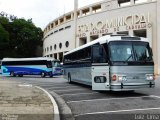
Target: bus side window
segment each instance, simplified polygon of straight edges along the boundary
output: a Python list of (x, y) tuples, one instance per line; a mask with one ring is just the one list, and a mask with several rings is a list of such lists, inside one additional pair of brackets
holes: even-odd
[(47, 65), (46, 63), (47, 68), (52, 68), (52, 64), (51, 61), (47, 61)]
[(107, 63), (108, 62), (107, 58), (107, 54), (105, 48), (104, 50), (104, 46), (100, 45), (93, 45), (92, 48), (92, 62), (95, 63)]

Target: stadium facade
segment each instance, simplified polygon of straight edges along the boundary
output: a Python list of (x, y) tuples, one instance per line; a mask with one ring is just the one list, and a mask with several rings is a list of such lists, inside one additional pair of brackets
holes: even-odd
[(114, 33), (123, 34), (127, 34), (132, 36), (136, 36), (145, 37), (149, 39), (151, 46), (153, 50), (153, 55), (155, 63), (155, 72), (156, 74), (160, 73), (160, 0), (105, 0), (100, 2), (93, 4), (77, 9), (78, 4), (75, 1), (75, 8), (74, 10), (59, 17), (48, 24), (44, 30), (43, 47), (43, 56), (48, 57), (53, 57), (62, 60), (64, 53), (73, 49), (80, 46), (90, 42), (102, 36)]

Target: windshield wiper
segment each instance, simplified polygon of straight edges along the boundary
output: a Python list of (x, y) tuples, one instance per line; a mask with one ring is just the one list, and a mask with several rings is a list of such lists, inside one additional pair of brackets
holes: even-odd
[(131, 54), (126, 60), (125, 62), (126, 62), (134, 55)]

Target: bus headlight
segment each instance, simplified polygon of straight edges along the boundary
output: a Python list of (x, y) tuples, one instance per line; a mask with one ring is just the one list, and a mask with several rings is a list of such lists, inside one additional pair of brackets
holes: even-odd
[(154, 75), (152, 74), (146, 74), (146, 80), (154, 80)]
[(128, 78), (124, 75), (119, 75), (118, 77), (118, 81), (126, 81), (127, 79)]

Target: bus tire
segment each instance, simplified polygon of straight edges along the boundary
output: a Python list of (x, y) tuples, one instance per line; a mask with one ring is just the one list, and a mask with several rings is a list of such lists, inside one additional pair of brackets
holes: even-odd
[(45, 72), (42, 72), (41, 75), (42, 79), (43, 78), (46, 76)]
[(11, 72), (10, 73), (11, 78), (12, 77), (16, 77), (15, 73), (13, 71)]
[(68, 75), (68, 83), (71, 84), (72, 82), (70, 72)]
[(54, 76), (52, 75), (48, 76), (51, 78)]
[(23, 77), (23, 75), (21, 74), (19, 75), (17, 76), (19, 77)]

